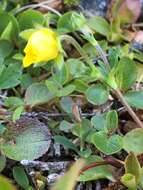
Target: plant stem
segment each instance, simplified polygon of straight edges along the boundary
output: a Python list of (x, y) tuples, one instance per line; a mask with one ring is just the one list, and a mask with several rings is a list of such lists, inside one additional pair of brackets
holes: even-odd
[(103, 165), (107, 165), (109, 164), (105, 161), (100, 161), (102, 162), (95, 162), (88, 165), (82, 168), (81, 172), (80, 170), (80, 174), (81, 174), (87, 170), (88, 170), (95, 167)]
[(123, 96), (120, 90), (118, 89), (117, 89), (113, 91), (115, 92), (115, 93), (118, 98), (125, 107), (128, 112), (130, 115), (140, 128), (143, 128), (143, 124), (136, 114), (127, 102)]
[[(140, 128), (143, 128), (143, 124), (136, 114), (131, 107), (127, 102), (119, 89), (113, 89), (113, 90), (115, 94), (121, 102), (125, 107), (128, 112), (132, 118)], [(106, 57), (105, 53), (99, 45), (97, 45), (96, 48), (101, 56), (102, 59), (108, 70), (110, 69), (109, 62), (107, 58)]]
[(109, 61), (108, 60), (105, 53), (102, 49), (98, 43), (97, 45), (95, 45), (96, 50), (97, 50), (100, 55), (102, 59), (105, 64), (107, 70), (109, 71), (110, 69)]
[(90, 68), (93, 68), (93, 65), (91, 60), (90, 60), (88, 55), (80, 45), (72, 36), (67, 35), (64, 35), (60, 36), (61, 40), (65, 40), (74, 46), (81, 56), (85, 59), (87, 64), (88, 64)]
[(101, 161), (94, 162), (82, 168), (81, 172), (79, 173), (81, 174), (87, 170), (98, 166), (105, 165), (111, 165), (117, 168), (122, 168), (120, 167), (124, 166), (124, 162), (121, 161), (114, 158), (108, 157), (110, 158), (105, 158), (105, 160)]

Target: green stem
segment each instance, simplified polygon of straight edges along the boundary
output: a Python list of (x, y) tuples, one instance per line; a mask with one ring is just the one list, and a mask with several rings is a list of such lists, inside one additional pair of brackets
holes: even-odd
[(100, 55), (102, 59), (105, 64), (107, 70), (110, 71), (110, 66), (107, 58), (104, 51), (102, 49), (98, 43), (97, 45), (95, 45), (96, 50), (97, 50)]
[[(80, 151), (82, 152), (84, 149), (84, 141), (82, 137), (80, 137)], [(82, 127), (81, 123), (80, 122), (79, 127)]]
[(85, 58), (85, 59), (87, 63), (90, 67), (90, 68), (94, 68), (92, 67), (94, 66), (88, 55), (83, 49), (77, 41), (72, 37), (68, 35), (63, 35), (60, 37), (62, 41), (63, 40), (64, 40), (68, 42), (74, 46), (83, 58)]
[[(120, 90), (119, 89), (115, 89), (113, 90), (115, 94), (123, 105), (124, 105), (126, 109), (132, 118), (140, 128), (143, 128), (143, 124), (136, 114), (128, 103), (125, 99)], [(101, 59), (102, 57), (104, 63), (109, 71), (110, 67), (109, 64), (110, 66), (108, 59), (107, 59), (105, 54), (101, 47), (97, 44), (98, 45), (95, 45), (96, 48), (101, 56)]]

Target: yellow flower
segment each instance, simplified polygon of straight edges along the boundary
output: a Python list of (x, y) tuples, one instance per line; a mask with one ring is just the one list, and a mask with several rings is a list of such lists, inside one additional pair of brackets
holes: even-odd
[(38, 63), (40, 62), (47, 61), (55, 59), (58, 55), (59, 51), (58, 42), (56, 35), (52, 30), (44, 28), (36, 31), (31, 35), (26, 46), (24, 50), (25, 54), (26, 54), (23, 60), (23, 66), (24, 68), (29, 66), (32, 64)]

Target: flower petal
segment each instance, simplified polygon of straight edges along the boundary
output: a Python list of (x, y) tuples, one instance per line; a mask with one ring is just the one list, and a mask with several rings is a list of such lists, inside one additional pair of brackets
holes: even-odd
[(32, 63), (33, 65), (33, 61), (29, 55), (26, 55), (23, 60), (23, 66), (24, 68), (29, 67)]

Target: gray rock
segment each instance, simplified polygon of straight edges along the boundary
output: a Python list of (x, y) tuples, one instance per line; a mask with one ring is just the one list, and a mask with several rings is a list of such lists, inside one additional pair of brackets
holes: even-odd
[(109, 4), (111, 0), (82, 0), (80, 5), (79, 5), (81, 10), (85, 15), (89, 17), (94, 16), (100, 16), (104, 17), (105, 16), (107, 11), (108, 5)]

